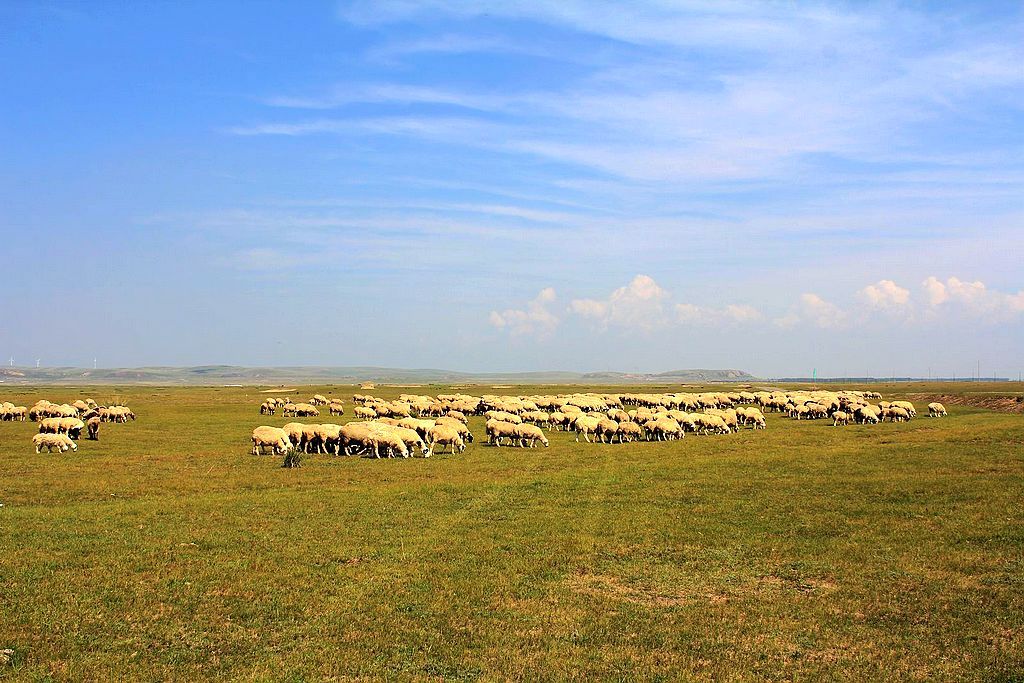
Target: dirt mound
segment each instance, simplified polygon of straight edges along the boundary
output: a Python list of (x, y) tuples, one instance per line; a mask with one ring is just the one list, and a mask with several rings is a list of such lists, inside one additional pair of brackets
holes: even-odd
[[(1017, 395), (997, 394), (978, 394), (914, 394), (910, 397), (912, 401), (923, 402), (927, 403), (936, 401), (948, 405), (963, 405), (982, 408), (1000, 412), (1024, 414), (1024, 394)], [(927, 413), (926, 408), (920, 412)]]

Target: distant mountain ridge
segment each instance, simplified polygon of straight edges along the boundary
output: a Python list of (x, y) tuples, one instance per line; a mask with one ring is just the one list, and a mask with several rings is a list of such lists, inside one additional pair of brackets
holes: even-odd
[(410, 369), (364, 366), (304, 366), (254, 367), (215, 365), (186, 367), (153, 366), (132, 368), (91, 369), (68, 367), (46, 368), (0, 368), (0, 382), (7, 384), (148, 384), (191, 385), (214, 384), (271, 385), (293, 383), (322, 384), (353, 384), (370, 381), (389, 384), (410, 383), (503, 383), (520, 384), (571, 383), (612, 384), (730, 382), (754, 381), (756, 377), (740, 370), (689, 369), (655, 373), (541, 371), (504, 373), (477, 373), (435, 369)]

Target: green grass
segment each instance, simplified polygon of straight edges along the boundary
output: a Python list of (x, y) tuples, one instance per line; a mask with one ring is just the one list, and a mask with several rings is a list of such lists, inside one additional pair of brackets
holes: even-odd
[[(669, 680), (832, 679), (1023, 680), (1024, 667), (1024, 416), (956, 405), (947, 419), (835, 429), (824, 422), (796, 422), (769, 413), (766, 432), (628, 445), (577, 444), (557, 431), (548, 450), (496, 449), (473, 443), (463, 455), (404, 460), (310, 457), (299, 470), (281, 470), (279, 458), (249, 456), (248, 434), (256, 424), (284, 424), (285, 418), (258, 415), (262, 394), (255, 388), (109, 388), (20, 390), (4, 387), (0, 399), (30, 406), (37, 398), (123, 397), (139, 415), (138, 423), (102, 426), (99, 443), (82, 441), (78, 454), (34, 454), (29, 443), (34, 423), (0, 423), (0, 646), (16, 652), (0, 676), (26, 680), (377, 679)], [(332, 392), (350, 397), (351, 387), (309, 387), (292, 395)], [(375, 391), (379, 396), (444, 388)], [(940, 393), (967, 392), (972, 387), (945, 385)], [(482, 418), (473, 418), (474, 431), (482, 438)]]

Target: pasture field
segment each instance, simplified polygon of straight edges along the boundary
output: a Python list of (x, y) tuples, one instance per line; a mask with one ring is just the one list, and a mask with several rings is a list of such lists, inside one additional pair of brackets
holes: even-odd
[[(947, 402), (949, 418), (928, 419), (921, 396), (1004, 397), (1009, 411), (1021, 385), (871, 385), (887, 399), (913, 396), (920, 416), (909, 423), (834, 428), (826, 421), (796, 421), (769, 412), (767, 430), (665, 443), (577, 444), (568, 433), (552, 432), (550, 449), (493, 448), (483, 445), (483, 418), (470, 420), (477, 439), (462, 455), (396, 460), (307, 455), (302, 469), (284, 470), (278, 457), (249, 455), (252, 427), (291, 421), (259, 414), (260, 388), (0, 387), (0, 399), (28, 406), (38, 399), (124, 401), (140, 416), (136, 423), (101, 426), (99, 443), (82, 440), (77, 454), (35, 454), (28, 443), (36, 424), (0, 422), (0, 648), (14, 650), (0, 675), (11, 680), (779, 680), (1024, 680), (1024, 415)], [(614, 391), (701, 390), (697, 387), (481, 387), (463, 387), (467, 393), (553, 393), (591, 389)], [(300, 387), (288, 395), (303, 399), (317, 392), (344, 396), (350, 420), (352, 386)], [(444, 393), (450, 387), (424, 386), (361, 393)]]

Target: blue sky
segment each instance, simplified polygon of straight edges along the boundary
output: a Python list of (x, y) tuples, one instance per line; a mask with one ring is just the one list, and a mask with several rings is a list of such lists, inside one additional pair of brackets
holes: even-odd
[(0, 226), (4, 280), (0, 356), (50, 365), (237, 364), (381, 365), (479, 370), (660, 370), (689, 367), (737, 367), (759, 374), (968, 374), (979, 359), (984, 372), (1015, 376), (1024, 364), (1024, 14), (1020, 3), (476, 2), (378, 0), (334, 3), (0, 3)]

